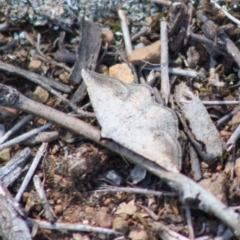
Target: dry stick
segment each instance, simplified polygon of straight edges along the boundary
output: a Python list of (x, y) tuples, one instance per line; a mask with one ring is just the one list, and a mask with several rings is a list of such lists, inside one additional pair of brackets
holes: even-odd
[(23, 193), (27, 187), (30, 181), (31, 180), (34, 173), (42, 157), (46, 151), (48, 144), (49, 143), (43, 143), (36, 154), (34, 159), (24, 179), (24, 180), (21, 185), (16, 196), (15, 195), (15, 199), (18, 203), (19, 202)]
[(44, 214), (46, 219), (51, 222), (55, 222), (55, 221), (57, 218), (53, 210), (49, 204), (43, 188), (42, 183), (40, 179), (36, 174), (33, 179), (34, 184), (36, 191), (38, 194), (42, 204), (44, 210)]
[(10, 136), (18, 130), (34, 116), (30, 114), (28, 115), (22, 119), (11, 129), (6, 133), (5, 133), (3, 137), (0, 138), (0, 144), (1, 144), (7, 140)]
[(190, 34), (191, 25), (193, 12), (193, 5), (190, 1), (188, 4), (187, 16), (188, 15), (187, 23), (186, 30), (187, 28), (186, 33), (186, 35), (184, 39), (184, 43), (185, 47), (187, 45)]
[(240, 135), (240, 124), (228, 140), (225, 146), (225, 149), (228, 151), (230, 151), (235, 144), (238, 139), (239, 139)]
[(50, 123), (48, 123), (42, 126), (32, 130), (17, 137), (9, 141), (4, 143), (5, 144), (0, 145), (0, 150), (1, 150), (8, 147), (12, 146), (26, 140), (27, 139), (31, 137), (48, 128), (53, 124)]
[[(172, 68), (168, 68), (168, 70), (170, 74), (182, 76), (194, 78), (200, 77), (201, 78), (206, 78), (202, 76), (198, 73), (198, 72), (191, 69), (184, 69)], [(148, 70), (162, 71), (162, 68), (160, 67), (154, 67), (146, 66), (142, 68)]]
[(215, 1), (211, 0), (211, 4), (212, 2), (214, 4), (216, 8), (221, 9), (225, 16), (227, 17), (236, 24), (239, 25), (240, 25), (240, 20), (239, 20), (233, 16), (224, 9), (217, 3)]
[(138, 188), (124, 187), (104, 187), (106, 188), (96, 190), (93, 192), (102, 192), (106, 193), (113, 192), (124, 192), (137, 194), (146, 195), (161, 196), (176, 196), (176, 194), (171, 192), (163, 192), (151, 190)]
[(127, 54), (127, 55), (131, 54), (133, 49), (132, 50), (132, 45), (129, 31), (128, 26), (127, 20), (123, 11), (124, 10), (118, 10), (118, 15), (121, 21), (121, 25), (123, 34), (124, 41)]
[(214, 51), (227, 57), (231, 57), (230, 56), (224, 47), (225, 46), (220, 46), (215, 44), (214, 42), (202, 35), (192, 33), (191, 31), (190, 34), (191, 39), (201, 43), (202, 44), (206, 45), (208, 48)]
[(0, 70), (1, 70), (8, 73), (23, 77), (23, 78), (35, 83), (41, 86), (47, 90), (51, 92), (49, 89), (46, 89), (46, 86), (51, 89), (50, 86), (56, 89), (65, 93), (70, 93), (71, 91), (71, 87), (67, 85), (60, 82), (57, 82), (56, 80), (45, 77), (29, 71), (22, 69), (0, 61)]
[(169, 172), (155, 163), (110, 140), (102, 139), (100, 131), (92, 126), (78, 119), (76, 119), (52, 108), (27, 98), (18, 92), (16, 89), (0, 84), (0, 105), (16, 108), (31, 113), (55, 123), (71, 131), (84, 136), (93, 141), (114, 151), (124, 157), (128, 159), (135, 164), (137, 164), (163, 180), (173, 189), (178, 193), (182, 202), (187, 204), (196, 201), (200, 209), (213, 214), (220, 219), (227, 225), (233, 229), (235, 235), (240, 235), (240, 215), (229, 208), (210, 193), (199, 185), (187, 177), (179, 173)]
[(222, 46), (224, 46), (229, 55), (232, 57), (238, 66), (239, 70), (240, 68), (240, 52), (238, 48), (234, 43), (227, 35), (224, 31), (223, 29), (219, 29), (217, 32), (218, 41), (218, 45), (220, 41), (218, 40), (222, 40), (221, 41)]
[(32, 36), (25, 31), (24, 33), (26, 38), (32, 46), (35, 46), (37, 51), (39, 55), (38, 56), (41, 60), (50, 64), (52, 64), (58, 66), (62, 68), (68, 72), (72, 71), (71, 70), (70, 68), (61, 63), (59, 63), (53, 60), (47, 58), (41, 50), (39, 44), (40, 46), (40, 40), (41, 36), (42, 35), (38, 34), (38, 43), (35, 42)]
[(150, 33), (150, 28), (148, 27), (143, 27), (140, 31), (135, 34), (131, 36), (131, 41), (133, 42), (137, 40), (142, 36), (144, 36)]
[(74, 224), (62, 223), (56, 222), (51, 224), (51, 223), (44, 221), (34, 219), (29, 219), (32, 223), (36, 223), (37, 224), (39, 228), (44, 229), (56, 230), (63, 231), (74, 231), (87, 232), (91, 232), (104, 234), (109, 235), (113, 234), (114, 235), (123, 235), (123, 234), (114, 230), (110, 229), (103, 228), (99, 227), (94, 227), (89, 225), (81, 224)]
[(189, 207), (187, 206), (189, 205), (185, 205), (185, 209), (186, 213), (185, 213), (187, 221), (189, 233), (189, 238), (192, 240), (196, 239), (194, 237), (194, 232), (192, 222), (191, 212)]
[[(121, 22), (121, 26), (123, 34), (124, 41), (127, 55), (131, 54), (133, 50), (131, 40), (129, 31), (128, 26), (127, 20), (123, 10), (118, 10), (118, 14)], [(136, 84), (138, 81), (138, 79), (136, 69), (134, 65), (130, 63), (129, 62), (129, 66), (130, 66), (132, 70), (134, 75), (134, 80)]]
[(216, 126), (219, 127), (226, 122), (231, 119), (234, 115), (235, 114), (240, 111), (240, 107), (235, 108), (233, 111), (232, 111), (227, 114), (216, 122)]
[[(207, 105), (235, 105), (239, 104), (239, 101), (223, 101), (219, 100), (221, 101), (202, 101), (201, 100), (202, 104)], [(188, 103), (191, 101), (187, 101), (188, 100), (184, 101), (180, 101), (180, 103)]]
[(167, 22), (164, 20), (162, 20), (161, 23), (161, 95), (164, 100), (165, 104), (167, 105), (169, 100), (170, 94), (170, 87), (168, 69), (168, 63), (169, 65), (168, 56), (168, 41)]
[[(50, 87), (49, 85), (52, 85), (50, 81), (49, 83), (49, 79), (31, 72), (18, 68), (2, 62), (1, 60), (0, 63), (0, 70), (6, 71), (9, 73), (16, 74), (25, 78), (41, 86), (48, 91), (53, 95), (57, 97), (63, 102), (65, 103), (75, 111), (80, 114), (81, 114), (82, 117), (94, 117), (96, 116), (92, 113), (90, 113), (83, 111), (80, 109), (70, 101), (64, 97), (57, 91)], [(69, 89), (61, 90), (64, 92), (70, 92), (71, 90), (71, 88), (67, 86)], [(55, 88), (57, 87), (55, 86), (54, 86)]]

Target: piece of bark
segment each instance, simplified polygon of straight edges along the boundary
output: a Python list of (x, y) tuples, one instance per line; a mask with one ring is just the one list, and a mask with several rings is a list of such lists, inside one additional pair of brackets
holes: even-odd
[(4, 166), (0, 168), (0, 180), (5, 187), (7, 187), (11, 185), (20, 175), (21, 174), (27, 160), (31, 153), (31, 152), (29, 148), (26, 148), (21, 151), (21, 152), (17, 154)]
[(218, 41), (218, 45), (223, 46), (226, 50), (228, 54), (232, 57), (238, 66), (239, 69), (240, 67), (240, 52), (238, 48), (234, 43), (227, 35), (224, 31), (223, 29), (219, 29), (217, 32)]
[(202, 173), (200, 163), (199, 158), (197, 154), (197, 153), (194, 148), (191, 144), (190, 142), (189, 145), (189, 152), (191, 164), (191, 168), (193, 176), (193, 178), (195, 181), (199, 181), (202, 177)]
[(173, 2), (172, 8), (170, 14), (170, 20), (172, 23), (172, 25), (169, 31), (168, 32), (168, 37), (170, 37), (177, 33), (180, 28), (181, 25), (184, 19), (184, 17), (187, 13), (187, 7), (184, 2), (175, 2), (174, 4)]
[(116, 142), (109, 140), (105, 140), (101, 138), (101, 132), (92, 126), (80, 120), (49, 107), (33, 101), (23, 96), (16, 90), (10, 87), (0, 84), (0, 105), (15, 107), (27, 112), (29, 112), (56, 123), (71, 131), (85, 136), (93, 141), (118, 153), (122, 156), (128, 159), (133, 163), (142, 166), (155, 175), (159, 177), (178, 193), (181, 201), (195, 204), (202, 210), (208, 213), (211, 213), (220, 219), (233, 230), (236, 236), (240, 236), (240, 231), (239, 227), (240, 223), (240, 215), (232, 209), (228, 207), (207, 191), (190, 179), (179, 173), (175, 173), (167, 171), (151, 161), (125, 148)]
[(0, 235), (2, 238), (2, 240), (18, 239), (31, 240), (32, 238), (26, 222), (24, 219), (24, 214), (20, 208), (18, 204), (8, 191), (2, 184), (0, 181)]
[(88, 21), (83, 18), (82, 17), (81, 24), (81, 33), (82, 33), (76, 55), (76, 60), (69, 77), (69, 80), (73, 82), (78, 84), (81, 83), (72, 97), (71, 102), (75, 103), (79, 103), (85, 97), (86, 93), (86, 87), (83, 81), (81, 82), (81, 78), (81, 73), (82, 69), (88, 69), (95, 70), (99, 53), (100, 51), (102, 41), (101, 32), (97, 25), (97, 24), (94, 23), (90, 21)]
[(69, 80), (75, 83), (79, 84), (81, 80), (81, 73), (82, 69), (89, 69), (94, 70), (96, 66), (97, 61), (99, 52), (101, 47), (102, 40), (101, 36), (101, 32), (97, 25), (97, 24), (94, 23), (90, 21), (88, 21), (83, 18), (82, 17), (81, 24), (81, 36), (79, 45), (77, 51), (77, 58), (72, 70), (72, 71), (69, 77)]

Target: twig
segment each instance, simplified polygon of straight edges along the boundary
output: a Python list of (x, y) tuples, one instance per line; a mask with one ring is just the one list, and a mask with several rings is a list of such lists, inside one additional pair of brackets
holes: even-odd
[(240, 136), (240, 124), (228, 140), (225, 146), (226, 150), (229, 151), (230, 151)]
[(167, 22), (164, 20), (162, 20), (161, 23), (161, 95), (164, 100), (165, 104), (166, 105), (167, 105), (169, 100), (170, 94), (170, 87), (168, 69), (168, 63), (169, 65), (168, 58), (168, 41)]
[(235, 108), (234, 110), (227, 114), (216, 122), (216, 126), (219, 127), (226, 122), (231, 119), (234, 115), (235, 114), (240, 111), (240, 107)]
[(186, 205), (185, 204), (185, 209), (186, 213), (185, 211), (188, 226), (189, 234), (189, 238), (192, 240), (196, 239), (194, 237), (194, 232), (192, 222), (190, 208)]
[(239, 20), (233, 16), (225, 10), (217, 3), (214, 1), (212, 0), (209, 2), (213, 3), (216, 8), (221, 9), (225, 16), (229, 18), (231, 21), (238, 25), (240, 25), (240, 20)]
[(121, 235), (123, 234), (114, 230), (98, 227), (94, 227), (89, 225), (79, 224), (60, 223), (59, 222), (53, 223), (51, 223), (44, 221), (34, 219), (29, 219), (29, 222), (30, 220), (33, 224), (34, 222), (42, 229), (47, 229), (63, 231), (74, 231), (87, 232), (91, 232), (104, 234), (109, 235), (113, 234), (114, 235)]
[(107, 187), (105, 188), (96, 190), (93, 192), (124, 192), (138, 194), (146, 195), (161, 196), (174, 196), (177, 194), (170, 192), (162, 192), (151, 190), (138, 188), (124, 187)]
[(214, 51), (227, 57), (231, 57), (230, 56), (224, 47), (225, 46), (220, 46), (215, 44), (212, 40), (209, 39), (204, 36), (190, 32), (190, 37), (194, 40), (201, 43), (202, 44), (206, 45), (208, 48)]
[(0, 70), (15, 75), (23, 77), (23, 78), (35, 83), (41, 86), (53, 94), (52, 90), (54, 90), (50, 87), (52, 87), (56, 89), (65, 93), (70, 93), (71, 91), (71, 87), (67, 85), (60, 82), (57, 82), (56, 80), (45, 77), (29, 71), (22, 69), (0, 61)]
[[(2, 105), (17, 108), (22, 110), (39, 116), (57, 124), (78, 134), (83, 135), (91, 140), (116, 152), (122, 156), (132, 161), (132, 163), (137, 164), (146, 169), (163, 180), (173, 189), (178, 193), (180, 198), (184, 203), (191, 202), (197, 203), (199, 208), (204, 211), (213, 214), (220, 219), (227, 225), (233, 229), (235, 235), (240, 236), (240, 231), (239, 227), (240, 223), (240, 217), (238, 213), (229, 208), (210, 193), (192, 180), (179, 173), (169, 172), (155, 163), (125, 148), (117, 143), (107, 139), (102, 139), (100, 131), (92, 126), (78, 119), (76, 119), (61, 112), (27, 98), (14, 89), (10, 87), (0, 84), (0, 105)], [(50, 228), (53, 225), (47, 224)]]
[(45, 218), (49, 221), (51, 222), (55, 222), (56, 218), (57, 218), (53, 210), (49, 204), (47, 199), (43, 188), (42, 185), (40, 178), (36, 175), (35, 175), (33, 179), (34, 185), (43, 206)]
[(127, 54), (127, 55), (131, 54), (133, 49), (132, 50), (132, 45), (129, 31), (128, 26), (127, 20), (125, 15), (123, 11), (124, 10), (118, 10), (118, 15), (121, 21), (121, 25), (123, 34), (124, 41)]
[(21, 198), (23, 193), (27, 187), (38, 165), (47, 148), (48, 144), (47, 143), (43, 143), (36, 154), (30, 167), (24, 179), (24, 180), (21, 185), (16, 196), (15, 195), (15, 199), (18, 203), (19, 202)]
[[(1, 60), (0, 63), (0, 69), (9, 73), (16, 74), (25, 78), (41, 86), (48, 91), (53, 95), (57, 97), (63, 102), (65, 103), (75, 111), (80, 114), (81, 114), (82, 117), (95, 117), (95, 115), (94, 114), (83, 111), (70, 101), (64, 97), (57, 91), (50, 87), (51, 86), (55, 87), (64, 92), (70, 92), (71, 88), (65, 84), (59, 83), (55, 86), (55, 82), (50, 81), (49, 79), (31, 72), (21, 69), (18, 68), (2, 62)], [(60, 84), (59, 86), (57, 85)]]
[(38, 56), (41, 60), (50, 64), (52, 64), (58, 66), (62, 68), (68, 72), (71, 72), (71, 69), (63, 64), (57, 62), (53, 60), (47, 58), (41, 50), (39, 44), (40, 46), (40, 33), (38, 36), (38, 43), (36, 43), (30, 34), (28, 34), (25, 30), (24, 34), (25, 33), (26, 38), (29, 42), (29, 43), (35, 47), (36, 47), (37, 51), (39, 55)]
[(185, 47), (187, 45), (190, 34), (191, 25), (193, 12), (193, 5), (190, 1), (188, 4), (188, 9), (187, 11), (188, 17), (186, 25), (186, 35), (184, 39), (184, 43)]
[(134, 204), (137, 206), (145, 210), (145, 211), (153, 220), (158, 221), (159, 220), (159, 216), (157, 215), (152, 211), (148, 208), (140, 204)]
[(131, 41), (133, 42), (137, 40), (142, 36), (144, 36), (150, 33), (150, 28), (148, 27), (143, 27), (140, 31), (135, 34), (131, 36)]
[(13, 139), (0, 145), (0, 150), (1, 150), (8, 147), (12, 146), (25, 140), (48, 128), (53, 124), (50, 123), (48, 123), (42, 126), (32, 130)]
[(6, 141), (9, 137), (17, 131), (31, 119), (34, 116), (30, 114), (28, 115), (19, 121), (14, 127), (4, 134), (4, 136), (0, 138), (0, 144), (1, 144)]
[[(118, 14), (121, 22), (121, 26), (123, 34), (124, 41), (127, 55), (131, 54), (133, 50), (131, 40), (129, 31), (128, 26), (127, 20), (123, 10), (119, 9), (121, 10), (118, 10)], [(138, 79), (136, 69), (134, 65), (130, 63), (128, 63), (128, 64), (132, 70), (132, 71), (134, 75), (134, 82), (137, 83), (138, 81)]]
[[(202, 101), (201, 100), (202, 104), (207, 105), (235, 105), (239, 104), (239, 101)], [(191, 101), (189, 101), (180, 101), (180, 103), (187, 103)]]
[[(182, 76), (194, 78), (200, 77), (201, 78), (206, 78), (202, 76), (200, 76), (202, 75), (197, 72), (191, 69), (186, 69), (172, 68), (168, 68), (169, 73), (172, 74)], [(142, 68), (145, 69), (158, 71), (162, 71), (162, 68), (160, 67), (154, 67), (146, 66)]]

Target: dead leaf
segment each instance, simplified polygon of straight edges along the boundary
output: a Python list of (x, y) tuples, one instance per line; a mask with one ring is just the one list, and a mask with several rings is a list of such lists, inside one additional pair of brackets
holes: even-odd
[(133, 215), (136, 211), (137, 209), (135, 205), (135, 201), (133, 200), (128, 203), (124, 202), (119, 205), (116, 212), (114, 213), (117, 214), (121, 214), (125, 213), (123, 214)]
[(182, 84), (177, 85), (175, 89), (175, 96), (177, 103), (181, 109), (184, 117), (188, 122), (192, 133), (194, 136), (196, 141), (200, 142), (201, 146), (201, 149), (196, 149), (201, 156), (205, 156), (209, 162), (213, 161), (222, 156), (223, 150), (220, 137), (218, 132), (209, 115), (206, 109), (199, 98), (195, 95), (192, 92), (186, 85), (185, 83), (180, 83)]
[(181, 149), (177, 139), (179, 135), (178, 126), (178, 120), (175, 114), (172, 110), (161, 105), (155, 102), (151, 88), (146, 85), (134, 84), (125, 84), (119, 80), (92, 72), (82, 70), (82, 76), (85, 83), (98, 121), (102, 128), (101, 134), (103, 138), (108, 138), (117, 142), (127, 148), (151, 160), (170, 171), (178, 172), (181, 164)]

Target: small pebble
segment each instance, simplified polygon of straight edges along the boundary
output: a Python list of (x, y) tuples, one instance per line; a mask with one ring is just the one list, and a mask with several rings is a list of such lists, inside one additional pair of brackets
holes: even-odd
[(132, 240), (149, 240), (149, 238), (147, 232), (145, 230), (141, 230), (137, 231), (138, 230), (132, 230), (129, 235), (129, 238)]
[(120, 217), (116, 217), (113, 221), (113, 228), (114, 230), (124, 233), (125, 235), (128, 230), (128, 224), (124, 219)]
[(37, 59), (33, 60), (30, 62), (28, 67), (30, 71), (35, 72), (41, 72), (42, 70), (42, 62), (39, 60), (35, 60)]
[(55, 213), (58, 215), (61, 215), (63, 213), (63, 209), (62, 205), (56, 205), (54, 209), (55, 209)]

